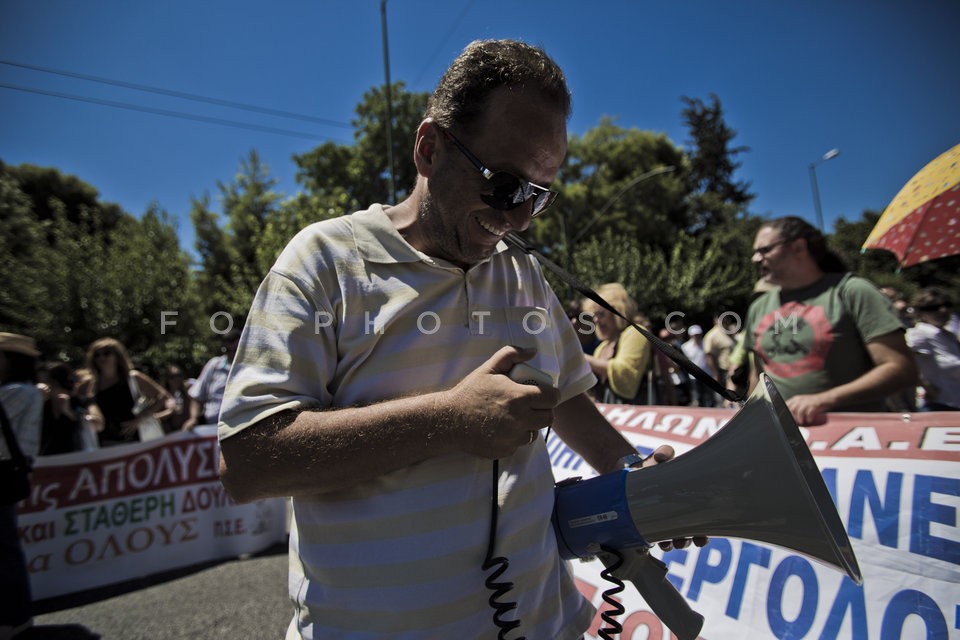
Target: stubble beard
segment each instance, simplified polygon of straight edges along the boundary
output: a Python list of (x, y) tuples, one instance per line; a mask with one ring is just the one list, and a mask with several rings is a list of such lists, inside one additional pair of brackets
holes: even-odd
[[(457, 226), (449, 224), (456, 214), (444, 210), (436, 201), (433, 195), (428, 192), (421, 200), (418, 207), (417, 217), (424, 235), (424, 241), (429, 243), (430, 251), (425, 251), (428, 255), (446, 260), (466, 270), (489, 257), (489, 252), (478, 251), (470, 252), (463, 242)], [(469, 216), (467, 212), (462, 216)]]

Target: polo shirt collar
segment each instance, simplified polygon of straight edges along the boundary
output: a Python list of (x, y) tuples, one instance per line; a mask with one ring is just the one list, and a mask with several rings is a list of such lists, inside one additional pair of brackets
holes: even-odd
[[(357, 250), (365, 261), (377, 263), (407, 263), (424, 261), (432, 264), (441, 263), (447, 265), (446, 261), (433, 258), (413, 248), (394, 227), (380, 204), (374, 204), (369, 209), (352, 214), (353, 218), (358, 218), (352, 226)], [(509, 248), (505, 242), (501, 241), (496, 246), (494, 254), (501, 253)]]

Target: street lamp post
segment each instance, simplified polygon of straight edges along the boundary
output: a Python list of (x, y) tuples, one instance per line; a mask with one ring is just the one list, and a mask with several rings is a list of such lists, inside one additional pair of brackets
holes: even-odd
[(820, 159), (809, 164), (809, 171), (818, 226), (821, 233), (824, 230), (823, 219), (819, 192), (815, 169), (816, 165), (836, 157), (840, 153), (840, 149), (834, 148), (825, 153)]

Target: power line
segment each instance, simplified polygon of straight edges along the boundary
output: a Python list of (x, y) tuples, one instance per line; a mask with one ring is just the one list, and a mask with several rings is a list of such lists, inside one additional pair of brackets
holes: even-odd
[(445, 47), (447, 42), (454, 32), (459, 26), (467, 14), (475, 0), (468, 0), (453, 24), (448, 30), (446, 34), (440, 39), (440, 43), (434, 51), (428, 58), (422, 69), (413, 82), (411, 86), (417, 86), (420, 81), (434, 60)]
[(282, 135), (311, 139), (328, 140), (333, 139), (328, 136), (322, 136), (317, 134), (265, 126), (238, 121), (199, 115), (101, 99), (68, 94), (52, 91), (18, 86), (0, 83), (0, 88), (55, 97), (117, 108), (197, 121)]
[(134, 83), (28, 64), (5, 60), (0, 60), (0, 64), (88, 81), (174, 97), (182, 99), (196, 101), (277, 116), (344, 128), (352, 129), (353, 125), (334, 120), (281, 110), (205, 96)]

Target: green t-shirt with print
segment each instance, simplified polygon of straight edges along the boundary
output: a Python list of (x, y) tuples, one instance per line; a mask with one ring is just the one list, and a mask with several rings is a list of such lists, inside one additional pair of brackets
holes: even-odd
[[(830, 273), (806, 288), (784, 292), (777, 288), (756, 299), (748, 309), (745, 347), (755, 353), (758, 368), (769, 376), (785, 399), (795, 395), (820, 392), (857, 379), (874, 366), (864, 344), (878, 337), (904, 328), (888, 301), (870, 281), (848, 274)], [(837, 408), (842, 411), (882, 411), (886, 409), (883, 400)]]

